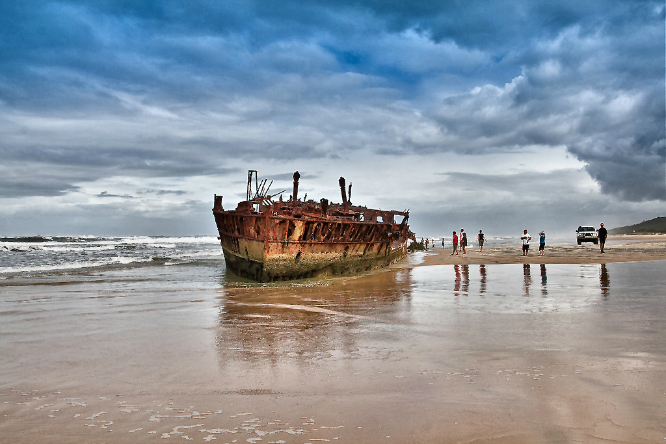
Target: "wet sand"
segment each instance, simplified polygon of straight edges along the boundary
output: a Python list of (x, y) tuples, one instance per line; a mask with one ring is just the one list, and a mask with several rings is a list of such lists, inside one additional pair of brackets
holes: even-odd
[[(118, 270), (73, 277), (54, 277), (40, 285), (0, 286), (0, 443), (152, 443), (156, 442), (273, 443), (610, 443), (657, 443), (666, 439), (666, 287), (663, 260), (635, 261), (658, 254), (657, 250), (637, 257), (624, 249), (650, 249), (644, 245), (611, 245), (605, 258), (627, 253), (633, 262), (600, 264), (523, 263), (518, 255), (513, 265), (489, 262), (477, 264), (448, 256), (419, 252), (389, 270), (357, 277), (274, 285), (245, 284), (223, 274), (221, 264)], [(592, 245), (563, 251), (598, 258)], [(555, 257), (550, 250), (544, 260)]]

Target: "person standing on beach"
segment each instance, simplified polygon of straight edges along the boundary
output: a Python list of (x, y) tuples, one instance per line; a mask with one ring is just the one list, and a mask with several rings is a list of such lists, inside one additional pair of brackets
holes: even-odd
[(467, 237), (466, 233), (465, 232), (461, 230), (462, 236), (461, 244), (463, 255), (466, 255)]
[(539, 233), (539, 255), (542, 256), (544, 255), (545, 245), (545, 238), (546, 238), (544, 230)]
[(452, 255), (458, 255), (458, 237), (455, 230), (454, 232), (453, 230), (453, 236), (452, 240), (453, 244), (453, 250), (451, 254)]
[(531, 240), (531, 236), (528, 233), (527, 229), (525, 229), (523, 234), (521, 237), (522, 243), (523, 241), (522, 248), (522, 254), (523, 256), (527, 256), (529, 251), (529, 241)]
[(604, 254), (604, 248), (607, 236), (607, 231), (605, 228), (603, 223), (601, 223), (598, 232), (598, 239), (600, 247), (600, 252)]
[(479, 248), (479, 252), (481, 252), (483, 251), (483, 247), (485, 240), (485, 236), (482, 231), (483, 230), (479, 230), (478, 239)]

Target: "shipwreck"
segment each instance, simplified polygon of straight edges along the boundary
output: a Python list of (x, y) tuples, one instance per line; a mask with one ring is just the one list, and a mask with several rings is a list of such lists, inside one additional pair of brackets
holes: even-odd
[(297, 171), (293, 176), (293, 192), (288, 201), (283, 201), (282, 195), (286, 190), (273, 194), (269, 193), (272, 182), (268, 185), (266, 179), (259, 181), (255, 170), (249, 170), (248, 175), (246, 200), (241, 201), (234, 210), (224, 210), (221, 196), (215, 195), (213, 212), (227, 268), (236, 275), (259, 282), (267, 282), (333, 275), (344, 275), (355, 274), (386, 266), (403, 258), (407, 252), (407, 241), (415, 238), (408, 225), (409, 211), (384, 211), (351, 204), (351, 182), (347, 189), (344, 177), (339, 179), (342, 203), (330, 203), (326, 198), (319, 201), (299, 199), (298, 191), (300, 175)]

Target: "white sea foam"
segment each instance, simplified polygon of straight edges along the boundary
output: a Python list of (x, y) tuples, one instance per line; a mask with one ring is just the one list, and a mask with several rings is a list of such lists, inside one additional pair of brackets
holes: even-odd
[(17, 273), (35, 273), (73, 270), (96, 267), (113, 266), (151, 262), (172, 265), (210, 258), (219, 258), (221, 254), (218, 238), (212, 236), (190, 237), (154, 237), (146, 236), (124, 237), (57, 237), (33, 236), (29, 237), (3, 238), (0, 244), (0, 274)]
[(0, 267), (0, 273), (12, 273), (35, 272), (45, 272), (99, 267), (113, 265), (124, 265), (141, 262), (147, 262), (153, 260), (150, 258), (112, 257), (114, 258), (102, 259), (95, 261), (82, 261), (59, 264), (43, 265), (16, 267)]

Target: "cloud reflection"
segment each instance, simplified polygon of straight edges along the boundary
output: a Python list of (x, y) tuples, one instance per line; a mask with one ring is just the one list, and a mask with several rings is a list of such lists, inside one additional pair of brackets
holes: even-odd
[(341, 355), (347, 358), (357, 358), (363, 354), (356, 341), (365, 324), (384, 323), (404, 323), (403, 316), (409, 313), (410, 281), (408, 272), (399, 270), (353, 278), (280, 285), (254, 285), (225, 289), (226, 297), (221, 300), (216, 338), (221, 365), (225, 366), (240, 363), (275, 366), (288, 362), (300, 368), (305, 368), (317, 361)]

